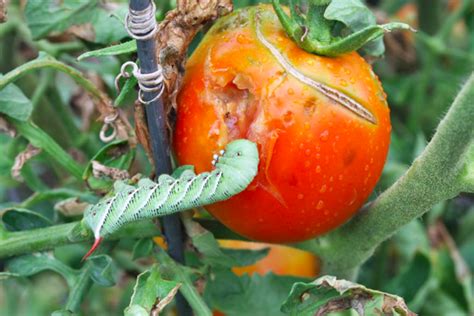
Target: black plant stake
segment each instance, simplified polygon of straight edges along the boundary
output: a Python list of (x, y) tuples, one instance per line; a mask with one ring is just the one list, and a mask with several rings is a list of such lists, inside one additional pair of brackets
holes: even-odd
[[(157, 178), (162, 173), (171, 174), (172, 170), (170, 158), (170, 151), (169, 140), (166, 125), (166, 115), (164, 112), (163, 101), (161, 97), (156, 98), (160, 93), (160, 91), (143, 91), (142, 99), (147, 100), (155, 100), (145, 105), (148, 129), (150, 133), (154, 164)], [(184, 263), (184, 247), (183, 249), (184, 235), (182, 225), (178, 214), (162, 217), (163, 230), (168, 246), (168, 253), (173, 259), (182, 264)], [(140, 70), (142, 74), (149, 74), (158, 71), (158, 66), (155, 55), (155, 41), (153, 35), (151, 38), (145, 39), (136, 38), (138, 58), (140, 62)], [(191, 308), (181, 294), (177, 292), (176, 299), (178, 315), (183, 316), (192, 315)], [(130, 0), (129, 7), (131, 12), (143, 11), (152, 4), (150, 0)]]

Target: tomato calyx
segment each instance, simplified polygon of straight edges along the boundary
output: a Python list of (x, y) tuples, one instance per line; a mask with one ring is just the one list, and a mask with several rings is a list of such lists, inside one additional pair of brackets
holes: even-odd
[[(396, 22), (380, 25), (376, 24), (375, 17), (367, 7), (360, 3), (349, 8), (345, 7), (339, 7), (339, 0), (289, 0), (289, 16), (278, 0), (271, 0), (274, 10), (287, 34), (299, 47), (310, 53), (330, 57), (334, 57), (358, 50), (370, 42), (379, 39), (386, 33), (398, 29), (415, 31), (408, 24)], [(383, 43), (380, 41), (366, 52), (370, 55), (378, 56), (383, 54)], [(349, 32), (348, 36), (343, 36)]]

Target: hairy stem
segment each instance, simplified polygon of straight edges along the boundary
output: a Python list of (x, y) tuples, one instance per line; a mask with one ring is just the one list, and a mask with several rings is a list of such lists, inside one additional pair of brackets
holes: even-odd
[[(3, 231), (0, 235), (0, 258), (10, 257), (17, 255), (47, 250), (63, 245), (89, 241), (93, 241), (93, 233), (80, 222), (72, 222), (74, 223), (62, 224), (45, 228), (15, 232), (11, 232)], [(133, 238), (143, 238), (156, 236), (161, 234), (159, 230), (150, 221), (139, 222), (128, 225), (118, 232), (110, 237), (110, 240), (118, 239), (126, 237)]]
[(362, 211), (348, 223), (339, 229), (319, 239), (300, 246), (313, 250), (323, 259), (323, 273), (349, 276), (353, 274), (359, 266), (369, 258), (377, 246), (391, 236), (404, 225), (419, 217), (432, 208), (437, 203), (454, 197), (472, 186), (467, 183), (473, 175), (466, 175), (466, 167), (473, 164), (470, 153), (474, 135), (474, 108), (473, 104), (474, 96), (474, 75), (472, 75), (458, 95), (449, 111), (438, 127), (437, 131), (423, 153), (415, 161), (406, 173), (393, 185), (376, 199), (368, 209)]

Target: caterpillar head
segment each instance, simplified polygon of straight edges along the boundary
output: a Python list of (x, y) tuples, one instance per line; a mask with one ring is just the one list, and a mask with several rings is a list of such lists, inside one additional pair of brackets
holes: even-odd
[(232, 173), (232, 177), (235, 182), (235, 185), (240, 187), (242, 190), (246, 188), (256, 175), (258, 170), (259, 154), (258, 156), (257, 144), (245, 139), (240, 139), (231, 142), (226, 146), (225, 150), (220, 153), (220, 157), (215, 155), (213, 163), (217, 168), (223, 170), (223, 171), (228, 170)]

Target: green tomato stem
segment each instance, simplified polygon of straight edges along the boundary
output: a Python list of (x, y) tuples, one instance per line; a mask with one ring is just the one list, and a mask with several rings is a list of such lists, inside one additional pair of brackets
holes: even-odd
[[(38, 229), (15, 232), (10, 232), (3, 230), (0, 234), (0, 258), (9, 257), (29, 253), (52, 249), (56, 247), (74, 243), (89, 242), (93, 240), (93, 234), (83, 223), (78, 221), (73, 223), (63, 224)], [(148, 221), (146, 222), (139, 222), (128, 225), (109, 238), (110, 240), (114, 240), (126, 237), (133, 238), (146, 238), (156, 236), (161, 234), (154, 224)]]
[[(308, 52), (319, 55), (333, 57), (345, 54), (359, 49), (366, 44), (384, 35), (384, 33), (397, 29), (412, 30), (409, 25), (402, 23), (391, 23), (383, 25), (372, 25), (357, 31), (347, 36), (342, 37), (334, 35), (333, 31), (336, 21), (330, 20), (325, 17), (325, 12), (332, 0), (310, 0), (306, 14), (301, 13), (296, 10), (296, 6), (300, 1), (294, 0), (290, 1), (290, 9), (291, 17), (287, 14), (281, 5), (279, 0), (272, 0), (273, 7), (276, 14), (287, 34), (299, 47)], [(304, 3), (300, 3), (301, 8)]]
[(436, 133), (422, 154), (417, 158), (409, 169), (399, 180), (383, 193), (365, 210), (360, 211), (349, 223), (319, 239), (299, 245), (303, 248), (310, 249), (321, 257), (323, 264), (323, 274), (333, 274), (339, 276), (353, 275), (357, 268), (369, 258), (377, 246), (390, 237), (399, 229), (411, 221), (421, 216), (438, 203), (455, 197), (461, 192), (474, 192), (473, 169), (474, 160), (473, 156), (474, 124), (472, 120), (474, 116), (474, 75), (472, 75), (458, 95), (450, 109), (439, 125)]

